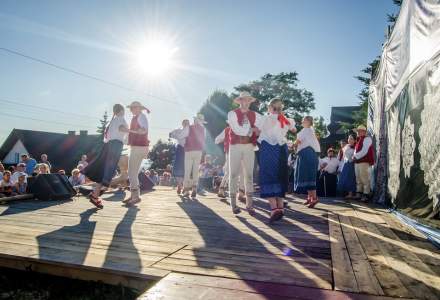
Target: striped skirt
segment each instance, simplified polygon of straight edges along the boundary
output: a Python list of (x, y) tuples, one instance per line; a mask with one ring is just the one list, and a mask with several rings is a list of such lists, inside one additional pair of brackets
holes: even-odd
[(288, 164), (287, 166), (288, 152), (287, 145), (272, 145), (264, 141), (259, 145), (259, 174), (260, 198), (285, 197), (288, 187)]
[(294, 187), (295, 191), (305, 191), (316, 190), (317, 173), (319, 162), (317, 154), (312, 147), (308, 147), (303, 149), (298, 152), (297, 157), (295, 168), (295, 179)]

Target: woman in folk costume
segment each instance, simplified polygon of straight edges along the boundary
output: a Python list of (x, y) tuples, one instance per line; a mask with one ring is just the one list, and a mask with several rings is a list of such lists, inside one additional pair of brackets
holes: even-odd
[[(226, 188), (229, 182), (229, 155), (230, 137), (230, 133), (231, 129), (230, 129), (229, 124), (215, 139), (215, 144), (223, 143), (224, 145), (225, 161), (224, 168), (224, 175), (220, 184), (218, 193), (218, 197), (222, 198), (226, 198)], [(245, 201), (244, 187), (243, 172), (243, 168), (241, 168), (241, 172), (239, 180), (239, 190), (238, 199), (243, 202)]]
[(342, 164), (340, 164), (340, 174), (338, 184), (338, 190), (343, 193), (348, 193), (345, 198), (348, 199), (352, 199), (356, 190), (356, 182), (355, 169), (353, 159), (355, 148), (355, 140), (354, 136), (350, 135), (348, 139), (348, 143), (342, 149)]
[(284, 206), (283, 199), (288, 189), (288, 152), (286, 135), (289, 131), (296, 132), (295, 123), (292, 119), (286, 118), (283, 113), (283, 104), (280, 98), (275, 98), (270, 101), (268, 108), (268, 114), (257, 120), (256, 125), (261, 132), (258, 139), (259, 145), (260, 164), (259, 173), (260, 197), (268, 199), (271, 209), (270, 223), (281, 219), (284, 215)]
[(357, 127), (357, 132), (358, 138), (353, 156), (353, 160), (355, 164), (355, 170), (357, 185), (357, 194), (356, 198), (360, 199), (365, 202), (368, 201), (368, 198), (371, 191), (371, 179), (370, 170), (372, 165), (374, 165), (374, 153), (372, 141), (371, 137), (367, 135), (367, 130), (365, 126), (361, 125)]
[(102, 209), (103, 207), (100, 195), (102, 187), (108, 188), (111, 183), (112, 179), (115, 174), (125, 141), (128, 130), (128, 125), (124, 117), (124, 107), (120, 104), (115, 104), (113, 107), (113, 116), (104, 132), (104, 145), (99, 155), (89, 164), (82, 170), (83, 174), (93, 181), (97, 183), (89, 197), (91, 203), (97, 207)]
[(149, 147), (148, 132), (148, 121), (146, 116), (143, 112), (144, 110), (150, 113), (150, 111), (138, 101), (134, 101), (128, 106), (133, 115), (130, 125), (128, 139), (128, 143), (130, 147), (130, 151), (128, 165), (128, 170), (130, 185), (130, 190), (131, 194), (129, 198), (125, 199), (123, 202), (130, 206), (140, 202), (141, 201), (140, 194), (139, 177), (139, 172), (142, 161), (147, 157)]
[(180, 195), (183, 189), (183, 181), (185, 169), (184, 170), (185, 150), (184, 148), (186, 139), (189, 133), (189, 128), (190, 124), (189, 120), (186, 119), (182, 121), (182, 128), (178, 128), (172, 131), (169, 135), (169, 137), (177, 140), (177, 143), (175, 153), (175, 157), (173, 162), (172, 175), (176, 178), (177, 182), (177, 194)]
[(300, 190), (306, 190), (308, 195), (305, 204), (312, 209), (318, 202), (316, 191), (317, 172), (319, 163), (318, 153), (320, 152), (320, 146), (313, 127), (313, 117), (309, 116), (303, 117), (302, 124), (303, 128), (297, 135), (297, 139), (295, 143), (297, 147), (297, 157), (295, 171), (295, 183), (294, 185), (295, 191)]
[(256, 143), (259, 130), (255, 125), (261, 115), (249, 109), (251, 103), (257, 100), (247, 92), (241, 92), (239, 96), (233, 100), (238, 105), (240, 107), (228, 113), (228, 122), (231, 129), (230, 134), (229, 159), (229, 183), (231, 207), (234, 214), (240, 213), (240, 210), (236, 203), (238, 188), (238, 180), (240, 173), (240, 169), (244, 167), (244, 179), (246, 199), (246, 204), (247, 210), (250, 215), (256, 214), (253, 207), (253, 173), (255, 158), (254, 150)]
[(189, 197), (189, 191), (192, 190), (191, 197), (195, 198), (197, 194), (197, 188), (199, 176), (199, 166), (201, 162), (202, 154), (205, 144), (205, 129), (204, 124), (206, 123), (202, 114), (198, 114), (194, 119), (194, 123), (189, 126), (188, 136), (186, 137), (185, 148), (184, 146), (185, 151), (184, 170), (185, 168), (184, 177), (184, 197)]

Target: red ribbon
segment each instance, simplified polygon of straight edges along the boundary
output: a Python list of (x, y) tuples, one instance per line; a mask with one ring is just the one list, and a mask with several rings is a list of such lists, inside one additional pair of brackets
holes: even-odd
[(291, 124), (287, 118), (285, 117), (283, 113), (279, 113), (278, 116), (278, 121), (280, 122), (281, 126), (281, 128), (284, 128), (284, 125), (289, 125)]

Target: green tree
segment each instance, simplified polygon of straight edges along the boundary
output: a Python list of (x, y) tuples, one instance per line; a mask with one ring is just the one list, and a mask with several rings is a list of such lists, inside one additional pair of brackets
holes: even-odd
[(173, 143), (169, 140), (167, 142), (163, 142), (163, 141), (159, 139), (155, 145), (152, 148), (148, 155), (148, 157), (151, 161), (152, 162), (151, 167), (153, 169), (166, 169), (167, 165), (172, 164), (174, 158), (175, 152), (175, 147)]
[(267, 73), (259, 79), (246, 84), (242, 84), (234, 88), (237, 93), (233, 93), (233, 98), (237, 96), (239, 92), (244, 91), (248, 92), (257, 99), (259, 103), (255, 103), (253, 109), (263, 113), (267, 111), (267, 105), (272, 98), (276, 97), (280, 97), (284, 102), (286, 116), (294, 119), (299, 124), (304, 115), (309, 114), (311, 110), (315, 109), (315, 102), (313, 94), (309, 91), (298, 86), (299, 81), (297, 72), (282, 72), (278, 74), (273, 74)]
[(100, 119), (100, 124), (97, 129), (97, 131), (101, 136), (103, 138), (106, 126), (107, 126), (108, 122), (108, 114), (106, 110), (105, 112), (101, 120)]
[(221, 133), (221, 132), (226, 126), (227, 113), (232, 109), (232, 100), (225, 91), (219, 90), (215, 90), (208, 98), (200, 109), (199, 113), (203, 114), (207, 123), (205, 126), (207, 134), (206, 143), (206, 152), (213, 155), (217, 155), (222, 156), (224, 151), (219, 146), (215, 145), (214, 140), (217, 135)]
[(321, 116), (314, 118), (314, 128), (317, 135), (321, 138), (326, 137), (328, 134), (327, 124), (325, 122), (324, 118)]

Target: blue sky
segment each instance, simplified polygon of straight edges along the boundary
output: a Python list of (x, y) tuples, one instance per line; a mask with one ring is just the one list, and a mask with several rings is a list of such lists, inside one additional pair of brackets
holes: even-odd
[[(284, 0), (264, 1), (252, 0), (234, 1), (230, 0), (214, 1), (177, 0), (173, 1), (43, 1), (25, 1), (3, 0), (0, 6), (0, 46), (14, 50), (120, 84), (133, 90), (129, 91), (58, 70), (51, 67), (0, 51), (0, 101), (2, 125), (0, 129), (0, 144), (13, 128), (17, 128), (65, 132), (70, 129), (87, 129), (93, 132), (105, 110), (110, 110), (114, 102), (126, 103), (138, 98), (151, 108), (150, 120), (152, 141), (167, 136), (169, 129), (178, 126), (182, 118), (192, 117), (213, 90), (221, 88), (231, 93), (233, 86), (256, 79), (266, 73), (298, 71), (301, 86), (313, 92), (316, 100), (316, 110), (311, 114), (329, 119), (331, 106), (353, 105), (358, 102), (357, 95), (362, 85), (354, 78), (365, 65), (380, 53), (386, 27), (386, 14), (397, 11), (391, 0)], [(158, 78), (147, 77), (137, 69), (130, 51), (138, 49), (144, 39), (153, 37), (163, 39), (178, 49), (174, 58), (179, 65)], [(165, 102), (147, 95), (153, 95), (171, 102)], [(19, 106), (5, 101), (20, 102)], [(49, 108), (41, 109), (34, 106)]]

